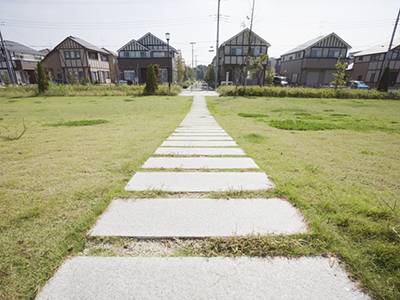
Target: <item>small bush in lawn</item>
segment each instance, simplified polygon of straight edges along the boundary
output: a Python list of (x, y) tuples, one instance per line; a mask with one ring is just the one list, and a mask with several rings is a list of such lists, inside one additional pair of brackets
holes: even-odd
[(97, 120), (87, 120), (71, 121), (48, 124), (43, 125), (46, 126), (50, 126), (54, 127), (63, 126), (86, 126), (97, 125), (102, 124), (109, 123), (109, 121), (101, 119)]

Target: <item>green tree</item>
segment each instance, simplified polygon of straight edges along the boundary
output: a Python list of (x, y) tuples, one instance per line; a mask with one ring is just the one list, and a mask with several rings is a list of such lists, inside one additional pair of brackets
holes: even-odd
[(336, 88), (341, 85), (344, 85), (346, 81), (345, 78), (345, 71), (348, 65), (348, 63), (341, 64), (340, 60), (342, 57), (343, 56), (339, 56), (336, 64), (335, 65), (337, 73), (333, 73), (334, 79), (330, 84), (335, 86), (335, 88)]
[(382, 92), (387, 92), (389, 87), (390, 77), (390, 69), (387, 65), (387, 67), (385, 67), (384, 71), (378, 83), (377, 89)]
[(204, 76), (204, 80), (209, 86), (213, 86), (215, 83), (215, 69), (213, 65), (211, 63), (208, 67), (206, 72)]
[(46, 75), (45, 69), (44, 68), (41, 62), (38, 62), (37, 65), (36, 70), (38, 81), (38, 91), (39, 93), (43, 93), (48, 89), (49, 85), (49, 81)]
[(184, 82), (185, 80), (185, 67), (180, 56), (178, 56), (175, 61), (175, 71), (174, 69), (175, 76), (175, 80), (178, 84)]
[(265, 84), (270, 85), (274, 84), (273, 83), (273, 80), (275, 75), (274, 70), (270, 67), (265, 73)]
[(79, 85), (79, 81), (77, 77), (75, 72), (69, 72), (69, 80), (68, 80), (70, 85)]
[(12, 85), (12, 82), (8, 74), (9, 73), (5, 73), (5, 74), (3, 78), (3, 79), (5, 86), (8, 86)]
[(258, 85), (262, 85), (262, 76), (264, 75), (263, 72), (258, 72), (264, 70), (264, 66), (263, 63), (268, 59), (268, 55), (266, 54), (262, 54), (262, 53), (255, 57), (255, 58), (246, 68), (248, 73), (254, 74), (255, 75), (259, 74), (257, 78), (257, 83)]
[(144, 90), (145, 94), (149, 95), (153, 95), (154, 93), (158, 88), (157, 80), (153, 65), (150, 64), (147, 69), (146, 80), (146, 84)]
[(158, 64), (154, 64), (153, 68), (154, 68), (155, 75), (157, 79), (157, 83), (160, 84), (161, 84), (162, 79), (161, 76), (161, 72)]

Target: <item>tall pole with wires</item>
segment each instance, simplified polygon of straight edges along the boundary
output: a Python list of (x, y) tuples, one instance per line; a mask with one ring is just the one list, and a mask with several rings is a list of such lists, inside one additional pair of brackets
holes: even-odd
[(192, 80), (194, 83), (194, 46), (196, 43), (194, 42), (189, 43), (192, 45)]
[(217, 22), (217, 31), (216, 48), (216, 60), (215, 77), (215, 90), (217, 89), (218, 85), (218, 77), (219, 59), (219, 29), (220, 11), (220, 0), (218, 0), (218, 5)]
[(0, 38), (3, 51), (3, 53), (2, 53), (5, 59), (8, 71), (9, 77), (11, 80), (13, 85), (15, 85), (14, 75), (12, 69), (12, 65), (10, 64), (9, 57), (1, 32), (0, 30)]
[(391, 49), (396, 32), (397, 26), (399, 21), (400, 13), (400, 8), (398, 14), (396, 21), (392, 35), (388, 50), (386, 55), (385, 58), (384, 62), (382, 66), (382, 75), (387, 65)]

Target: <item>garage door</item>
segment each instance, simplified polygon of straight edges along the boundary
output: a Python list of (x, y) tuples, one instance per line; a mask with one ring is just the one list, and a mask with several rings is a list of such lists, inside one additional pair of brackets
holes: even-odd
[(316, 86), (318, 85), (319, 73), (320, 72), (309, 72), (307, 75), (307, 79), (306, 84), (309, 86)]
[(333, 71), (326, 71), (324, 78), (324, 80), (323, 84), (326, 85), (330, 85), (330, 83), (334, 81)]

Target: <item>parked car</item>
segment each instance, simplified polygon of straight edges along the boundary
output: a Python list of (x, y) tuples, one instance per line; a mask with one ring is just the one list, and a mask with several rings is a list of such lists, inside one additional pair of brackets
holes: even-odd
[(273, 80), (274, 86), (279, 86), (284, 87), (289, 86), (289, 85), (287, 77), (277, 76), (275, 76)]
[(370, 87), (367, 85), (362, 81), (355, 81), (354, 80), (350, 81), (351, 85), (349, 86), (353, 89), (365, 89), (370, 90)]
[(55, 84), (62, 85), (65, 83), (61, 80), (51, 80), (50, 82), (54, 83)]

